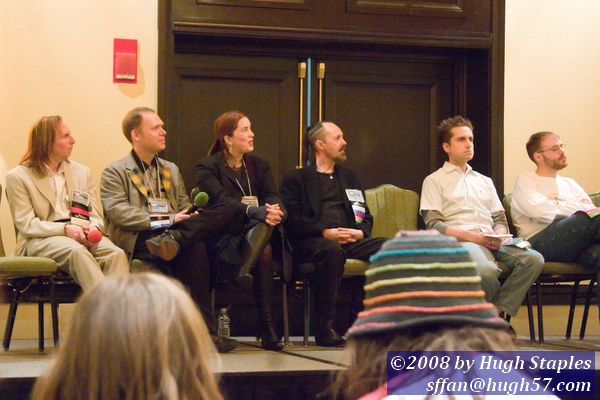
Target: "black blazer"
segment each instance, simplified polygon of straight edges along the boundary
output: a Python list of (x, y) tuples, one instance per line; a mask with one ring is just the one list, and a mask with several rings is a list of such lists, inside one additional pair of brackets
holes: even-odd
[[(326, 228), (321, 221), (320, 209), (321, 193), (317, 168), (313, 165), (308, 167), (292, 171), (285, 176), (281, 184), (280, 193), (287, 210), (286, 230), (292, 239), (296, 240), (313, 237), (322, 237), (322, 231)], [(353, 171), (337, 164), (334, 171), (336, 177), (339, 181), (342, 190), (351, 189), (358, 189), (365, 195), (360, 181)], [(356, 224), (351, 204), (344, 191), (345, 206), (347, 216), (352, 228), (363, 230), (365, 238), (371, 235), (373, 218), (368, 209), (365, 201), (364, 205), (365, 209), (365, 218), (360, 224)]]
[[(233, 172), (227, 165), (223, 153), (219, 152), (200, 161), (196, 168), (197, 175), (196, 184), (200, 189), (208, 194), (209, 198), (208, 206), (219, 203), (223, 203), (234, 210), (234, 218), (239, 222), (244, 223), (248, 221), (246, 210), (247, 206), (240, 201), (243, 196), (243, 193), (235, 180)], [(285, 215), (285, 209), (278, 194), (277, 190), (269, 164), (265, 161), (251, 154), (245, 154), (244, 158), (252, 189), (252, 194), (258, 197), (260, 205), (279, 203)]]

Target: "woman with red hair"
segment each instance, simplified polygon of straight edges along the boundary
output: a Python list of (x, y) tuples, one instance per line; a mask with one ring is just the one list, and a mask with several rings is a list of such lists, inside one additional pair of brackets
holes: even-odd
[[(273, 278), (272, 248), (269, 242), (273, 229), (281, 223), (285, 216), (269, 164), (251, 153), (254, 149), (254, 135), (249, 118), (239, 111), (228, 111), (218, 117), (214, 125), (215, 141), (208, 153), (208, 157), (201, 161), (197, 167), (197, 186), (209, 195), (209, 204), (213, 202), (225, 204), (234, 210), (234, 222), (230, 225), (229, 234), (209, 250), (211, 261), (217, 275), (226, 276), (235, 274), (234, 280), (243, 287), (254, 290), (257, 306), (262, 347), (271, 350), (281, 350), (283, 346), (274, 327), (272, 314)], [(255, 248), (255, 252), (249, 252), (244, 249), (244, 241), (250, 242), (249, 247)]]

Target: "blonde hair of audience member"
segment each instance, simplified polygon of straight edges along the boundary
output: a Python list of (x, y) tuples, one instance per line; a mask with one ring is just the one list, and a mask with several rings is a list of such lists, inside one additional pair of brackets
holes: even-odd
[(217, 380), (210, 370), (209, 362), (212, 357), (217, 357), (205, 324), (192, 300), (178, 283), (167, 277), (151, 273), (140, 273), (124, 277), (108, 277), (80, 298), (72, 319), (67, 339), (61, 344), (53, 364), (35, 384), (32, 399), (93, 399), (97, 400), (134, 399), (189, 400), (194, 399), (222, 399)]
[(461, 327), (450, 326), (435, 328), (423, 328), (407, 330), (401, 333), (396, 331), (359, 337), (349, 338), (345, 348), (347, 356), (348, 368), (337, 373), (329, 389), (332, 399), (356, 399), (373, 391), (386, 382), (387, 352), (392, 351), (498, 351), (515, 349), (513, 340), (508, 331), (471, 325), (466, 325)]
[(45, 116), (38, 119), (31, 129), (29, 135), (27, 150), (21, 159), (19, 163), (31, 168), (40, 176), (44, 176), (46, 172), (45, 163), (48, 162), (56, 134), (56, 125), (63, 120), (59, 115), (53, 116)]

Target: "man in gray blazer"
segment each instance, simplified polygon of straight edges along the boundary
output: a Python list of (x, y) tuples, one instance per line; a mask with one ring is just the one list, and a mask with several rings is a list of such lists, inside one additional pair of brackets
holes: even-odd
[(49, 257), (55, 260), (59, 267), (71, 275), (85, 291), (104, 278), (104, 274), (127, 274), (129, 270), (128, 259), (123, 251), (97, 232), (103, 230), (103, 221), (97, 202), (97, 189), (89, 168), (69, 159), (75, 142), (69, 128), (60, 116), (41, 117), (33, 127), (30, 133), (28, 148), (19, 165), (10, 171), (6, 176), (7, 188), (7, 196), (17, 233), (16, 254), (20, 255)]
[[(139, 259), (153, 263), (163, 272), (174, 276), (190, 287), (191, 294), (201, 308), (210, 331), (214, 333), (214, 317), (209, 305), (209, 267), (205, 254), (200, 254), (195, 244), (200, 241), (217, 240), (222, 236), (233, 216), (233, 211), (222, 204), (217, 204), (200, 212), (187, 213), (191, 205), (178, 167), (173, 163), (158, 157), (158, 153), (166, 148), (166, 133), (163, 122), (154, 110), (144, 107), (138, 107), (128, 112), (122, 123), (123, 134), (132, 145), (132, 151), (122, 159), (112, 163), (103, 171), (101, 181), (101, 198), (106, 214), (107, 227), (115, 243), (124, 250), (130, 259)], [(213, 337), (219, 351), (229, 351), (236, 345)]]

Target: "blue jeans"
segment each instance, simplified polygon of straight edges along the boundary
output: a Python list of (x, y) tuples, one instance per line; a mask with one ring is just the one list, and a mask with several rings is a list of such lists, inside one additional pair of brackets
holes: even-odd
[(600, 270), (600, 218), (591, 219), (585, 213), (576, 213), (568, 217), (556, 219), (544, 229), (529, 239), (529, 241), (535, 249), (541, 253), (547, 261), (568, 262), (578, 262), (595, 271)]
[[(597, 272), (599, 283), (600, 281), (600, 217), (592, 218), (583, 213), (579, 212), (565, 218), (557, 218), (545, 228), (528, 240), (533, 247), (543, 255), (546, 261), (569, 262), (578, 262), (591, 270)], [(597, 299), (600, 308), (600, 290)]]
[[(473, 260), (477, 265), (478, 273), (482, 279), (481, 284), (486, 296), (486, 300), (492, 303), (500, 310), (512, 316), (516, 315), (518, 309), (532, 284), (536, 281), (544, 265), (544, 259), (541, 254), (534, 250), (525, 250), (512, 246), (501, 246), (497, 251), (492, 251), (484, 247), (471, 242), (463, 242), (462, 244), (469, 252)], [(501, 287), (498, 278), (501, 272), (495, 261), (503, 262), (511, 271), (504, 283)]]

